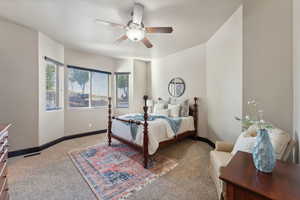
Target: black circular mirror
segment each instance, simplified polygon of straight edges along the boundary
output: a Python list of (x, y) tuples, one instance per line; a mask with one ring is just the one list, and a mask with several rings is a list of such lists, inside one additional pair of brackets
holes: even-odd
[(169, 82), (168, 89), (169, 94), (173, 97), (179, 97), (183, 95), (185, 91), (185, 83), (183, 79), (178, 77), (174, 78)]

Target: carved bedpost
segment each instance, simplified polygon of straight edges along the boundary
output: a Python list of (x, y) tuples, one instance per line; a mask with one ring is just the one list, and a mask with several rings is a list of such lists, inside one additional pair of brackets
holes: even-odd
[(147, 122), (148, 118), (148, 109), (147, 102), (148, 96), (145, 95), (144, 98), (144, 108), (143, 106), (144, 114), (144, 128), (143, 145), (144, 161), (144, 168), (147, 168), (148, 166), (148, 156), (149, 158), (148, 149), (148, 120)]
[(111, 146), (111, 136), (112, 130), (111, 132), (112, 126), (112, 115), (111, 117), (112, 111), (112, 103), (111, 105), (112, 98), (110, 97), (108, 97), (108, 145)]
[(197, 136), (198, 128), (198, 102), (199, 98), (195, 97), (194, 98), (194, 103), (193, 107), (194, 105), (194, 110), (193, 114), (194, 122), (195, 132)]

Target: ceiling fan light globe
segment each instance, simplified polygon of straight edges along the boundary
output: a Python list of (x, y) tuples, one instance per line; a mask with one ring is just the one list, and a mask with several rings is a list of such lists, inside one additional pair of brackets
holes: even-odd
[(141, 41), (143, 38), (144, 40), (145, 35), (145, 31), (141, 29), (137, 29), (131, 28), (133, 29), (128, 29), (126, 33), (127, 37), (132, 41), (136, 41), (134, 42)]

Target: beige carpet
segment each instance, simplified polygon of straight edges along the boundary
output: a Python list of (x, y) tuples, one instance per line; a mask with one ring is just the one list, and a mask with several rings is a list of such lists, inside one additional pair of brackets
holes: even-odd
[[(25, 158), (21, 157), (9, 159), (9, 183), (11, 200), (96, 200), (94, 195), (87, 184), (73, 165), (67, 154), (71, 149), (80, 148), (106, 142), (105, 134), (98, 135), (80, 138), (63, 142), (43, 151), (41, 155), (32, 157)], [(187, 139), (176, 144), (173, 144), (159, 151), (159, 153), (178, 160), (179, 164), (175, 169), (158, 179), (130, 197), (129, 200), (176, 200), (217, 200), (216, 190), (212, 181), (208, 174), (209, 151), (212, 149), (206, 144), (198, 141)]]

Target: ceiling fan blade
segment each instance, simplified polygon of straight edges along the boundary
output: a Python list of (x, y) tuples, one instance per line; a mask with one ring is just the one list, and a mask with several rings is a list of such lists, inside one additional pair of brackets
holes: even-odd
[(146, 27), (145, 29), (147, 33), (171, 33), (173, 32), (173, 28), (171, 27)]
[(139, 3), (135, 3), (134, 6), (132, 16), (132, 22), (136, 24), (139, 24), (139, 26), (142, 22), (143, 14), (144, 10), (144, 6), (143, 5)]
[(149, 40), (145, 37), (143, 40), (141, 40), (146, 47), (148, 48), (152, 48), (153, 46)]
[(117, 27), (122, 28), (126, 28), (126, 26), (124, 25), (118, 24), (113, 22), (105, 21), (107, 20), (96, 19), (95, 22), (101, 24), (108, 26)]
[(123, 41), (128, 39), (127, 35), (125, 35), (121, 36), (118, 40), (117, 38), (116, 42), (119, 43)]

